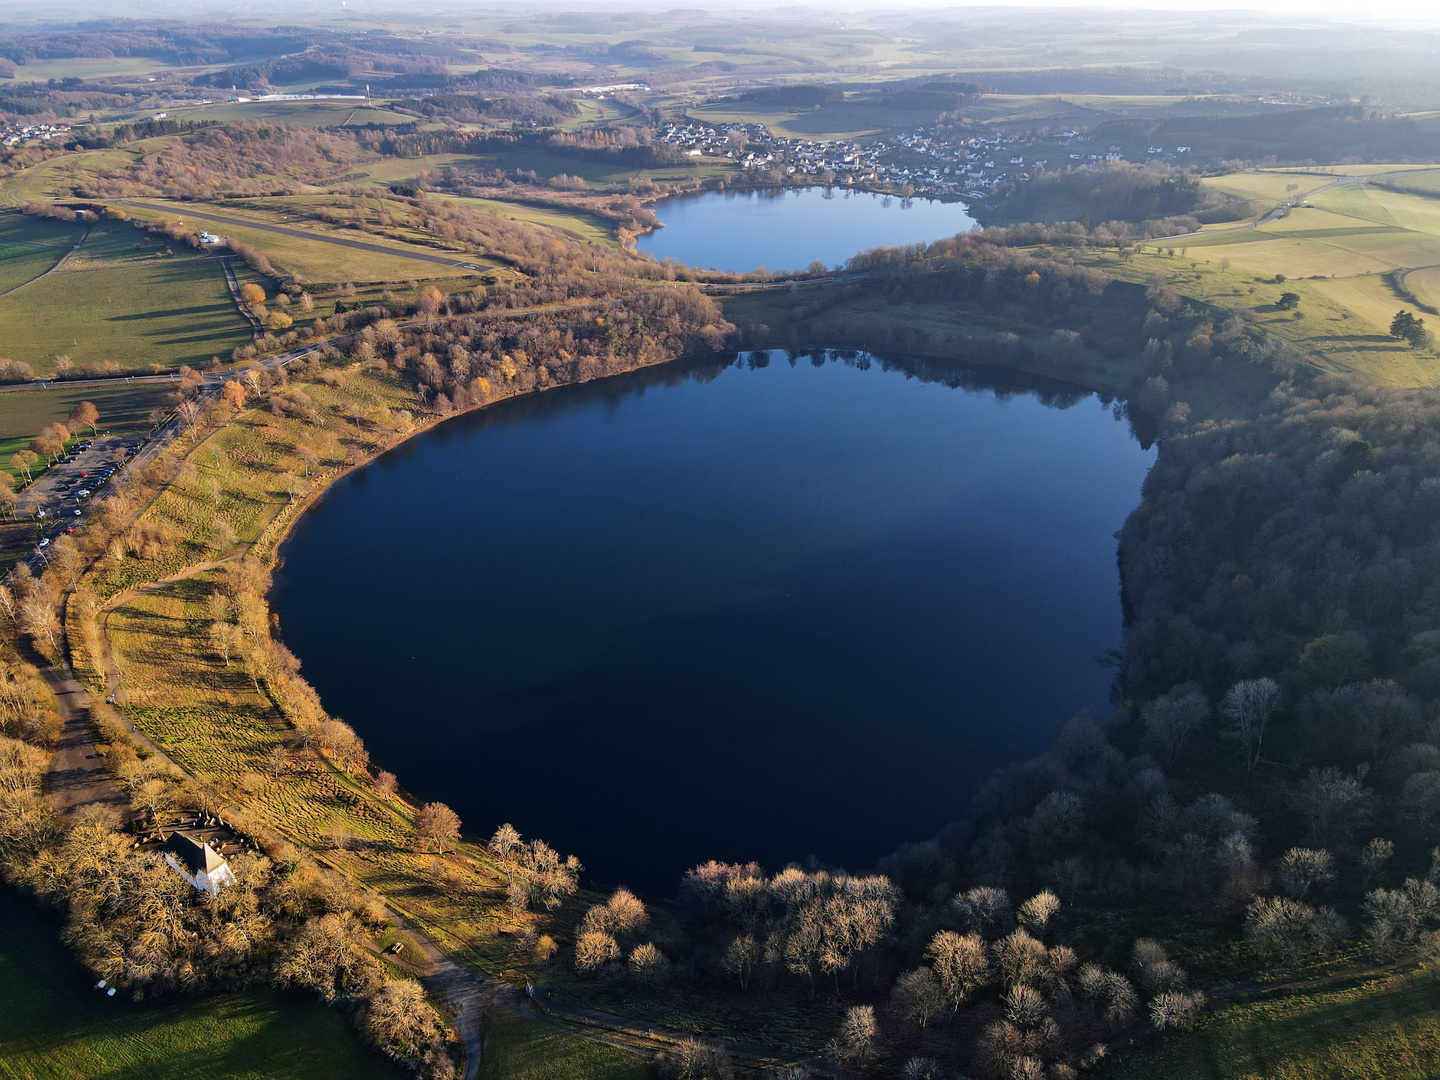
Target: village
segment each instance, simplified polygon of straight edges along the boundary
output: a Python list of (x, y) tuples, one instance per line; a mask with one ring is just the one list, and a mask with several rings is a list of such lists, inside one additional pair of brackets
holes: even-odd
[(0, 144), (8, 148), (35, 142), (45, 142), (68, 134), (71, 129), (69, 125), (43, 123), (0, 129)]
[[(1098, 146), (1093, 135), (1072, 130), (1037, 135), (1005, 134), (966, 137), (946, 134), (936, 125), (869, 141), (799, 139), (776, 136), (760, 123), (707, 124), (691, 120), (663, 124), (657, 140), (694, 156), (721, 157), (736, 161), (743, 169), (780, 168), (788, 175), (814, 177), (836, 184), (883, 187), (908, 195), (981, 199), (994, 196), (1010, 185), (1026, 182), (1041, 171), (1081, 167), (1128, 160), (1120, 145)], [(1146, 148), (1145, 159), (1173, 161), (1190, 151), (1189, 146)]]

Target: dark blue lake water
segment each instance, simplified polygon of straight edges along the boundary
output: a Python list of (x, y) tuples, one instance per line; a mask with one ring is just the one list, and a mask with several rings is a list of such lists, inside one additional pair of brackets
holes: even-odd
[(947, 386), (914, 365), (768, 354), (706, 367), (656, 369), (513, 401), (448, 421), (341, 481), (296, 527), (273, 596), (284, 635), (331, 712), (356, 726), (377, 762), (423, 799), (449, 802), (473, 832), (487, 835), (503, 820), (582, 858), (593, 880), (671, 894), (684, 869), (706, 859), (759, 860), (772, 868), (812, 855), (860, 870), (904, 840), (925, 838), (962, 812), (979, 774), (1042, 749), (1057, 724), (1083, 705), (1106, 707), (1108, 674), (1094, 659), (1122, 631), (1114, 534), (1135, 504), (1152, 456), (1113, 409), (1087, 392), (946, 366)]
[(757, 268), (803, 270), (816, 258), (833, 268), (860, 251), (875, 247), (927, 242), (972, 230), (976, 225), (962, 203), (917, 198), (908, 200), (865, 192), (815, 187), (747, 192), (709, 192), (663, 199), (654, 209), (665, 227), (638, 238), (639, 250), (661, 259), (672, 257), (694, 267), (746, 273)]

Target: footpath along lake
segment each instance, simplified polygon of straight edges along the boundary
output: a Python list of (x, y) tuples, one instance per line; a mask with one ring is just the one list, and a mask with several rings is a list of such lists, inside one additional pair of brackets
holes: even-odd
[(653, 208), (665, 227), (639, 237), (638, 249), (659, 259), (674, 258), (694, 267), (746, 273), (757, 268), (803, 270), (816, 258), (832, 269), (859, 251), (875, 247), (927, 242), (969, 231), (976, 226), (963, 203), (919, 198), (909, 199), (843, 189), (807, 188), (742, 192), (709, 192), (664, 199)]
[(296, 526), (272, 595), (285, 639), (332, 713), (355, 725), (375, 759), (422, 799), (449, 802), (472, 832), (487, 834), (504, 820), (582, 858), (591, 880), (672, 895), (684, 869), (706, 859), (759, 860), (772, 870), (810, 855), (861, 871), (904, 840), (924, 839), (961, 813), (984, 771), (1043, 749), (1057, 724), (1083, 706), (1106, 709), (1109, 672), (1094, 659), (1122, 633), (1115, 539), (1153, 459), (1118, 408), (1086, 392), (994, 371), (957, 369), (915, 363), (766, 352), (706, 366), (668, 366), (515, 400), (445, 422), (342, 480)]

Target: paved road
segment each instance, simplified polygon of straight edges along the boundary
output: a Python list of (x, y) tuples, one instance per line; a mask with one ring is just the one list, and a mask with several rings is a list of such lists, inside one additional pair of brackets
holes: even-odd
[(480, 271), (494, 268), (477, 263), (477, 255), (441, 255), (347, 239), (319, 232), (262, 223), (251, 220), (225, 216), (192, 205), (174, 206), (122, 199), (115, 201), (122, 205), (213, 221), (236, 228), (248, 229), (330, 244), (354, 250), (403, 258), (450, 267), (458, 267)]

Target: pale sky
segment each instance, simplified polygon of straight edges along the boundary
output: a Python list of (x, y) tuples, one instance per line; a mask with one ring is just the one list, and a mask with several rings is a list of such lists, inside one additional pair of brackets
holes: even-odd
[[(1323, 20), (1353, 21), (1358, 20), (1410, 21), (1440, 26), (1440, 0), (1355, 0), (1349, 3), (1333, 0), (1268, 0), (1262, 3), (1237, 3), (1233, 0), (1073, 0), (944, 0), (935, 4), (922, 0), (898, 0), (892, 5), (880, 0), (841, 0), (846, 9), (918, 8), (923, 7), (938, 9), (962, 7), (1084, 8), (1163, 12), (1223, 11), (1295, 15), (1308, 14)], [(820, 3), (813, 6), (827, 7), (832, 5)], [(706, 7), (702, 0), (695, 6)]]

